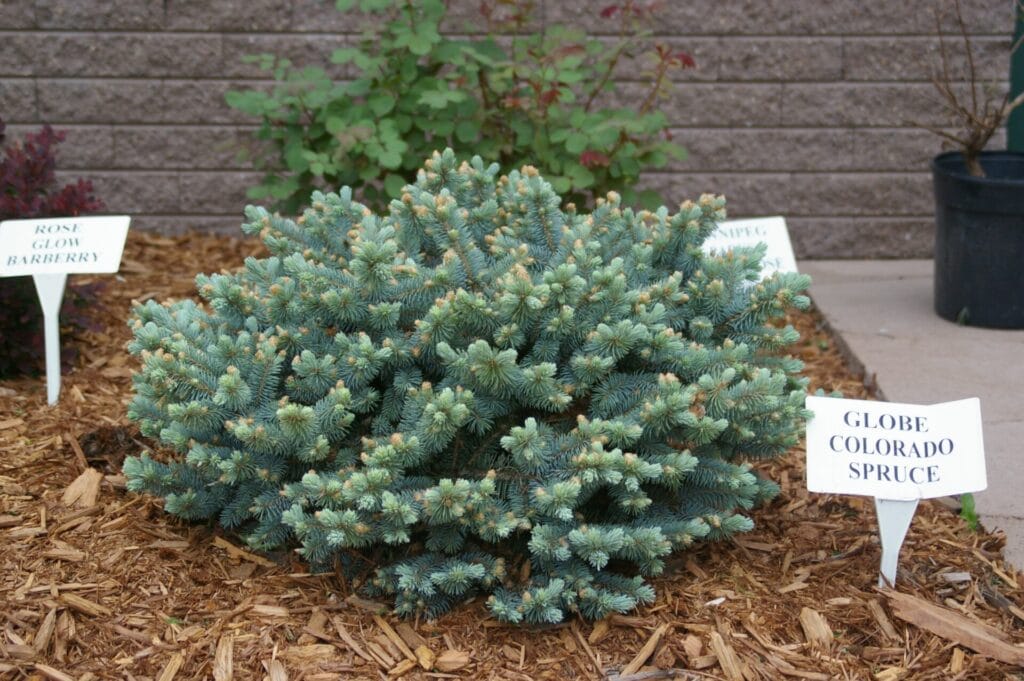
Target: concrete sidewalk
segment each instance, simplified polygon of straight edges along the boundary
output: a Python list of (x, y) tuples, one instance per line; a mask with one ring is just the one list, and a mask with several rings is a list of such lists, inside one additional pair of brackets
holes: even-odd
[(872, 261), (803, 261), (799, 269), (813, 278), (810, 296), (863, 369), (867, 380), (875, 383), (881, 396), (888, 401), (927, 404), (979, 396), (981, 403), (989, 489), (975, 495), (977, 510), (987, 530), (1004, 529), (1008, 539), (1005, 558), (1018, 567), (1024, 567), (1024, 366), (1024, 331), (1009, 331), (959, 326), (938, 317), (932, 307), (932, 260)]

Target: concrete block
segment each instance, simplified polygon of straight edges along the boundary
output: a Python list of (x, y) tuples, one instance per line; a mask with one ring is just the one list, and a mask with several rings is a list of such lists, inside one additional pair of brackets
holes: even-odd
[(448, 33), (475, 35), (483, 34), (493, 31), (529, 33), (543, 31), (546, 25), (546, 14), (551, 4), (536, 2), (532, 12), (522, 12), (519, 6), (526, 3), (511, 3), (507, 8), (496, 2), (488, 3), (493, 11), (489, 19), (482, 10), (483, 3), (478, 0), (450, 0), (446, 3), (447, 10), (441, 24), (442, 31)]
[[(87, 178), (93, 182), (97, 196), (102, 199), (111, 213), (124, 213), (133, 215), (149, 213), (172, 213), (180, 211), (189, 204), (183, 202), (180, 194), (177, 174), (172, 172), (108, 171), (89, 171)], [(60, 170), (57, 177), (63, 182), (77, 180), (77, 175)]]
[(0, 58), (0, 71), (47, 77), (198, 77), (219, 76), (222, 69), (220, 37), (216, 36), (177, 35), (171, 34), (71, 33), (30, 33), (11, 36), (7, 42), (11, 49)]
[[(242, 2), (209, 2), (202, 0), (165, 0), (165, 30), (178, 31), (194, 31), (213, 32), (284, 31), (292, 24), (291, 13), (293, 8), (289, 0), (246, 0)], [(334, 3), (323, 3), (330, 6)]]
[(351, 75), (352, 69), (346, 66), (331, 64), (331, 57), (334, 51), (349, 44), (349, 37), (341, 35), (313, 36), (290, 34), (224, 34), (223, 39), (223, 77), (243, 79), (270, 79), (273, 75), (261, 69), (258, 62), (245, 61), (244, 57), (251, 55), (271, 54), (277, 57), (290, 59), (295, 66), (302, 67), (309, 66), (322, 68), (333, 78), (345, 78)]
[(792, 180), (789, 174), (749, 173), (718, 174), (646, 173), (641, 179), (640, 187), (654, 189), (660, 192), (667, 205), (674, 209), (684, 200), (698, 198), (702, 193), (724, 194), (727, 201), (727, 209), (730, 216), (747, 215), (788, 215), (789, 199), (786, 189)]
[[(613, 72), (613, 78), (623, 81), (629, 80), (649, 82), (657, 64), (657, 56), (654, 49), (654, 42), (661, 44), (673, 52), (685, 52), (693, 58), (696, 64), (695, 68), (674, 68), (669, 71), (669, 75), (673, 82), (682, 83), (719, 80), (720, 64), (724, 50), (722, 38), (693, 37), (678, 38), (666, 36), (653, 39), (648, 49), (633, 55), (623, 54)], [(600, 39), (608, 45), (608, 50), (617, 49), (620, 42), (618, 38), (606, 36)]]
[(35, 83), (30, 80), (0, 79), (0, 109), (3, 113), (4, 122), (8, 124), (22, 122), (27, 123), (39, 121), (39, 109), (37, 100)]
[[(849, 36), (842, 39), (843, 51), (842, 71), (845, 79), (855, 81), (930, 81), (941, 65), (939, 39), (933, 36), (921, 37), (871, 37)], [(1011, 40), (1008, 31), (1005, 38), (974, 37), (971, 42), (974, 49), (976, 71), (980, 79), (987, 82), (998, 82), (1006, 79), (1008, 72), (1008, 59)], [(946, 36), (947, 51), (951, 74), (954, 80), (967, 80), (967, 64), (958, 34)]]
[(726, 81), (837, 81), (843, 79), (843, 42), (837, 38), (754, 38), (730, 37), (721, 39), (721, 51), (717, 57), (719, 64), (719, 79)]
[(249, 143), (254, 142), (254, 128), (241, 129), (222, 126), (122, 126), (117, 128), (113, 136), (116, 167), (130, 169), (174, 169), (187, 170), (210, 169), (250, 169), (252, 164), (238, 157)]
[(782, 215), (787, 217), (845, 215), (882, 216), (902, 215), (913, 216), (927, 215), (931, 208), (930, 178), (923, 174), (803, 173), (734, 173), (688, 174), (647, 173), (642, 180), (643, 186), (658, 190), (672, 206), (687, 198), (694, 198), (704, 192), (725, 194), (730, 215)]
[(857, 215), (886, 217), (928, 215), (932, 212), (931, 177), (927, 172), (915, 173), (847, 173), (793, 174), (789, 190), (790, 199), (788, 216), (843, 215)]
[(160, 81), (88, 79), (39, 79), (39, 116), (44, 120), (59, 124), (84, 123), (125, 123), (155, 121), (163, 118), (165, 105), (163, 90)]
[(262, 174), (255, 172), (237, 172), (231, 171), (219, 172), (196, 171), (180, 173), (180, 182), (181, 202), (177, 210), (184, 208), (193, 213), (206, 214), (235, 215), (242, 217), (245, 205), (254, 202), (246, 196), (247, 190), (259, 182)]
[(934, 220), (930, 217), (889, 218), (880, 216), (840, 217), (821, 216), (817, 217), (788, 217), (787, 223), (797, 258), (830, 259), (863, 258), (930, 258), (934, 248)]
[[(66, 136), (65, 140), (56, 147), (58, 168), (71, 169), (110, 168), (113, 161), (113, 129), (107, 126), (55, 126), (56, 130), (64, 132)], [(41, 125), (12, 125), (7, 128), (8, 143), (17, 139), (23, 139), (26, 133), (37, 133)], [(82, 176), (88, 179), (88, 175), (83, 172)]]
[[(703, 127), (759, 127), (776, 126), (781, 123), (783, 85), (775, 83), (756, 84), (722, 83), (691, 83), (673, 89), (666, 98), (659, 100), (658, 108), (664, 112), (673, 126)], [(616, 84), (615, 91), (602, 99), (610, 105), (637, 108), (648, 90), (639, 83), (627, 82)]]
[[(929, 8), (893, 3), (888, 0), (835, 0), (828, 2), (813, 0), (735, 0), (725, 3), (712, 0), (692, 0), (688, 2), (663, 3), (652, 24), (658, 33), (682, 35), (832, 35), (853, 34), (868, 35), (929, 34), (934, 32), (934, 17)], [(545, 5), (548, 22), (570, 24), (591, 31), (615, 33), (618, 26), (617, 20), (600, 18), (600, 9), (606, 5), (584, 0), (564, 0)], [(1012, 5), (1002, 0), (980, 0), (965, 4), (964, 15), (970, 32), (993, 35), (1005, 34), (1011, 24)], [(948, 18), (943, 25), (953, 28)]]
[(0, 51), (0, 77), (20, 76), (24, 77), (36, 75), (40, 72), (38, 66), (41, 56), (47, 53), (47, 44), (43, 41), (37, 40), (34, 33), (13, 33), (3, 36), (4, 49)]
[(687, 149), (689, 155), (682, 161), (674, 162), (667, 169), (693, 172), (750, 171), (768, 172), (789, 171), (836, 171), (849, 169), (852, 165), (851, 150), (852, 135), (850, 131), (832, 128), (804, 128), (800, 129), (768, 128), (737, 129), (731, 128), (676, 128), (672, 130), (673, 138)]
[(933, 157), (942, 150), (942, 139), (930, 131), (913, 128), (887, 128), (883, 129), (852, 129), (851, 164), (853, 168), (865, 170), (919, 171), (929, 171), (929, 165)]
[(164, 2), (160, 0), (50, 0), (35, 3), (37, 28), (46, 29), (67, 30), (128, 31), (159, 30), (164, 28)]
[[(217, 233), (232, 237), (246, 238), (239, 229), (244, 217), (240, 212), (238, 217), (219, 216), (215, 215), (205, 216), (185, 214), (175, 215), (133, 215), (132, 230), (154, 232), (167, 235), (178, 235), (191, 231), (197, 231), (207, 233)], [(225, 263), (225, 267), (232, 267), (231, 263)]]
[(36, 3), (31, 0), (6, 0), (0, 3), (0, 30), (28, 29), (36, 27), (35, 7)]
[(334, 2), (323, 0), (292, 0), (291, 5), (291, 16), (288, 30), (292, 32), (343, 34), (358, 34), (367, 29), (379, 25), (379, 16), (361, 12), (356, 8), (343, 12), (336, 10)]
[(782, 121), (786, 126), (881, 126), (900, 127), (908, 125), (909, 121), (932, 125), (944, 125), (948, 122), (934, 101), (934, 90), (932, 84), (918, 83), (825, 83), (783, 83), (781, 95)]
[(272, 89), (273, 82), (239, 81), (216, 81), (166, 80), (162, 86), (164, 105), (160, 117), (151, 120), (174, 124), (199, 124), (218, 123), (253, 124), (257, 122), (254, 118), (229, 107), (225, 101), (225, 94), (231, 90), (248, 90), (257, 88)]

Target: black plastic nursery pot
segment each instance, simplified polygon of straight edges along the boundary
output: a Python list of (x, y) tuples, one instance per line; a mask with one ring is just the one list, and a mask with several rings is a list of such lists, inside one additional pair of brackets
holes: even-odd
[(936, 312), (943, 318), (968, 325), (995, 328), (1024, 328), (1024, 154), (1009, 152), (984, 152), (980, 160), (987, 177), (976, 177), (969, 175), (961, 152), (939, 154), (932, 162), (936, 211), (935, 267), (934, 290)]

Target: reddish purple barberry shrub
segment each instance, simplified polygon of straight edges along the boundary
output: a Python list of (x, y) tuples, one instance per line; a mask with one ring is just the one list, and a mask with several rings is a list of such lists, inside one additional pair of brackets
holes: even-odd
[[(74, 216), (100, 211), (105, 206), (94, 194), (92, 183), (81, 179), (59, 188), (56, 178), (56, 146), (65, 139), (65, 134), (45, 124), (39, 132), (26, 134), (22, 142), (6, 146), (0, 166), (0, 220)], [(0, 278), (0, 378), (40, 371), (44, 354), (42, 315), (31, 278), (27, 277)], [(91, 322), (85, 311), (94, 306), (100, 284), (77, 285), (68, 286), (61, 312), (61, 321), (65, 331), (73, 334), (90, 328)], [(74, 359), (74, 347), (66, 344), (63, 348), (65, 364)], [(0, 119), (0, 145), (4, 140), (5, 124)]]

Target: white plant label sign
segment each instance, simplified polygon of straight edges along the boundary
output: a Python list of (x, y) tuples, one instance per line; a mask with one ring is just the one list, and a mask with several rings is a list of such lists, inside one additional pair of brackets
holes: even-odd
[(110, 273), (118, 271), (130, 221), (130, 216), (91, 216), (86, 217), (52, 218), (29, 220), (12, 220), (0, 222), (0, 277), (32, 275), (44, 316), (45, 345), (48, 404), (57, 404), (60, 388), (59, 312), (68, 273)]
[(42, 274), (110, 273), (118, 271), (130, 220), (130, 216), (91, 216), (67, 218), (50, 218), (34, 220), (11, 220), (0, 223), (0, 277)]
[(899, 552), (919, 500), (985, 490), (987, 484), (979, 398), (929, 405), (919, 405), (810, 396), (805, 403), (815, 416), (808, 422), (806, 442), (808, 490), (814, 492), (875, 496), (882, 550), (879, 586), (895, 583)]
[(786, 272), (798, 272), (796, 260), (784, 217), (772, 217), (726, 221), (719, 223), (718, 229), (711, 234), (703, 245), (705, 252), (719, 254), (736, 247), (751, 247), (763, 242), (767, 245), (767, 250), (762, 262), (762, 278), (770, 275), (777, 271)]
[(806, 405), (815, 415), (807, 424), (807, 483), (809, 491), (870, 496), (890, 500), (926, 499), (984, 490), (987, 484), (982, 433), (980, 401), (976, 398), (927, 406), (886, 402), (855, 400), (809, 396)]

